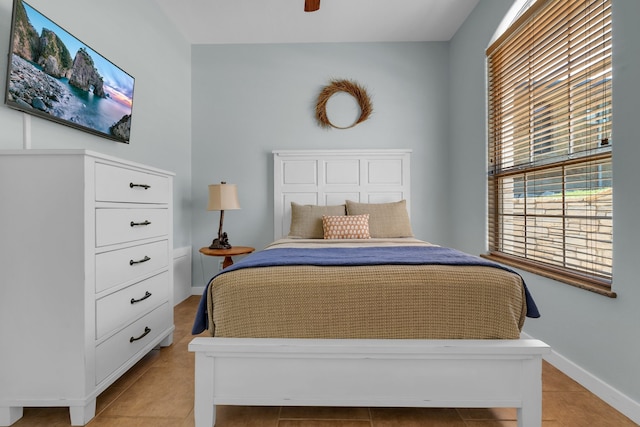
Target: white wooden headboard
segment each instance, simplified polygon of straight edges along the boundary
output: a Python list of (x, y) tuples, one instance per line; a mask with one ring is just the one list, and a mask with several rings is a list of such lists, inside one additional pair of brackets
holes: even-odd
[(349, 200), (365, 203), (382, 203), (403, 200), (407, 200), (407, 209), (410, 213), (410, 149), (382, 149), (379, 150), (273, 150), (274, 168), (274, 238), (278, 239), (288, 234), (291, 220), (291, 202), (302, 204), (325, 205), (337, 205)]

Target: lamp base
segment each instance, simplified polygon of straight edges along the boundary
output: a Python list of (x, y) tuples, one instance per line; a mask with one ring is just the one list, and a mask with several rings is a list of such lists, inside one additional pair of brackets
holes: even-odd
[(209, 249), (231, 249), (232, 247), (228, 240), (228, 237), (226, 232), (224, 232), (217, 238), (213, 240), (212, 244), (209, 247)]

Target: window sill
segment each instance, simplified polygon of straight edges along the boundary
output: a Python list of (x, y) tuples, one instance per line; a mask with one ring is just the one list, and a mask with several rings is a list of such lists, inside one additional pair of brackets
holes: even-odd
[(480, 256), (495, 262), (508, 265), (517, 268), (545, 277), (568, 284), (572, 286), (612, 298), (616, 298), (617, 294), (612, 290), (609, 284), (599, 280), (582, 277), (578, 274), (574, 274), (530, 261), (500, 253), (492, 252), (494, 253), (482, 254)]

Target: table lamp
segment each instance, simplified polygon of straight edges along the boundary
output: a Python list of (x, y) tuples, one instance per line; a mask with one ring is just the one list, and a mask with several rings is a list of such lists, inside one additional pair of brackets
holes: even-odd
[(209, 185), (209, 200), (207, 210), (220, 211), (220, 218), (219, 222), (218, 235), (209, 247), (211, 249), (229, 249), (232, 247), (228, 240), (227, 232), (223, 232), (224, 210), (235, 210), (240, 209), (240, 207), (238, 199), (237, 188), (235, 184), (228, 184), (224, 181), (219, 184), (215, 184)]

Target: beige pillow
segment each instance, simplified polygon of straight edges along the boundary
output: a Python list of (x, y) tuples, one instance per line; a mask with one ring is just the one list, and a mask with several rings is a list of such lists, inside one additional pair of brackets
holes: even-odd
[(411, 225), (406, 205), (406, 200), (402, 200), (397, 202), (373, 204), (371, 203), (360, 203), (347, 200), (346, 205), (348, 215), (356, 215), (369, 214), (369, 230), (372, 238), (380, 238), (413, 237)]
[(341, 216), (323, 216), (322, 220), (324, 232), (324, 239), (369, 239), (370, 237), (368, 220), (370, 219), (368, 214), (363, 215)]
[(289, 237), (324, 239), (322, 220), (323, 215), (332, 216), (346, 216), (346, 209), (345, 205), (320, 206), (321, 205), (302, 205), (292, 202), (291, 205), (291, 221)]

